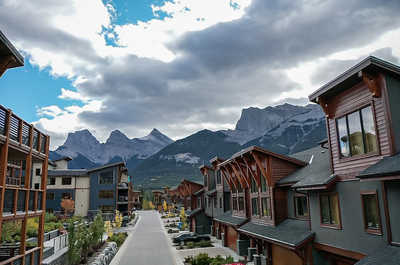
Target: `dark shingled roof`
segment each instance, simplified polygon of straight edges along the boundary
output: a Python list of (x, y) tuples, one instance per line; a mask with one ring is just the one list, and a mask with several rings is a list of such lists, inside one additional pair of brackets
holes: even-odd
[(204, 210), (202, 208), (198, 208), (190, 212), (189, 216), (188, 214), (189, 218), (190, 218), (202, 212)]
[(396, 265), (400, 264), (400, 247), (388, 246), (386, 247), (378, 250), (376, 253), (366, 257), (361, 260), (354, 265)]
[(361, 172), (358, 177), (361, 178), (366, 178), (376, 176), (376, 175), (383, 176), (391, 175), (400, 173), (400, 153), (397, 154), (392, 156), (386, 157), (385, 157), (378, 162)]
[(247, 220), (248, 219), (244, 218), (232, 216), (232, 212), (229, 211), (219, 216), (215, 217), (214, 216), (214, 220), (227, 224), (229, 224), (235, 226), (239, 226), (246, 222)]
[(315, 147), (292, 155), (291, 156), (297, 159), (308, 163), (309, 164), (297, 170), (291, 174), (282, 179), (277, 183), (280, 185), (295, 183), (292, 187), (295, 188), (307, 188), (326, 185), (334, 181), (336, 177), (331, 173), (330, 158), (329, 150), (325, 149), (320, 146)]
[(272, 226), (262, 225), (251, 222), (246, 223), (238, 229), (238, 231), (261, 238), (268, 241), (273, 242), (284, 244), (289, 246), (295, 248), (299, 246), (303, 243), (313, 238), (315, 233), (309, 230), (307, 221), (295, 220), (291, 219), (287, 219), (277, 226)]
[(49, 170), (48, 172), (48, 176), (87, 176), (87, 170), (85, 169), (69, 169), (67, 170)]
[(0, 30), (0, 57), (11, 56), (16, 60), (7, 67), (10, 68), (16, 67), (20, 66), (24, 66), (24, 59), (23, 57), (12, 44)]

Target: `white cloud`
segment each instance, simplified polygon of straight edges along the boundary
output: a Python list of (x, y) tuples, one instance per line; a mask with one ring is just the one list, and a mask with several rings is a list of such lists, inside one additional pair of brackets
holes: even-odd
[(78, 92), (70, 90), (63, 88), (61, 88), (61, 95), (58, 96), (58, 98), (68, 100), (78, 100), (83, 102), (87, 102), (88, 100), (88, 98), (83, 96)]

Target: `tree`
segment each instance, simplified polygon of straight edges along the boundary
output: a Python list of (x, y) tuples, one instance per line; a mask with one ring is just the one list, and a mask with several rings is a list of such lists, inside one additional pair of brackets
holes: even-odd
[(71, 199), (62, 199), (60, 206), (61, 204), (61, 206), (64, 210), (64, 216), (66, 217), (68, 213), (72, 213), (74, 212), (74, 208), (75, 204), (73, 200)]
[(68, 259), (68, 264), (72, 265), (76, 264), (80, 261), (81, 257), (81, 248), (78, 236), (75, 225), (71, 222), (69, 225), (68, 230), (68, 251), (67, 255)]
[(165, 200), (163, 200), (163, 208), (164, 212), (167, 212), (168, 210), (168, 206)]
[(145, 210), (149, 210), (150, 209), (149, 202), (147, 199), (143, 199), (142, 205), (142, 209)]
[(89, 229), (90, 235), (90, 243), (93, 247), (97, 249), (99, 245), (102, 241), (103, 235), (105, 231), (105, 227), (103, 219), (101, 213), (98, 213), (94, 219), (94, 220)]

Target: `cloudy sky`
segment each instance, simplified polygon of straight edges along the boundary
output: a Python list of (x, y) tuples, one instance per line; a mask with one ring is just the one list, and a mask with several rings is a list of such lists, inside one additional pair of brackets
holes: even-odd
[(53, 148), (63, 143), (68, 132), (88, 128), (100, 141), (104, 141), (112, 130), (119, 129), (130, 137), (142, 137), (155, 127), (175, 140), (205, 128), (213, 130), (233, 128), (240, 115), (241, 109), (252, 106), (261, 108), (286, 102), (305, 105), (307, 95), (363, 58), (372, 54), (400, 65), (400, 0), (140, 0), (59, 0), (0, 0), (0, 29), (25, 56), (25, 67), (9, 70), (0, 80), (0, 103), (51, 135)]

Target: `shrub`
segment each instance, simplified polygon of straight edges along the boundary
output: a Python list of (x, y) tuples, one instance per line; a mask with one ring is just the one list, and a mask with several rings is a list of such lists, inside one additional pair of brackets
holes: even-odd
[(56, 216), (54, 214), (46, 212), (45, 215), (45, 223), (57, 222), (58, 221)]
[(117, 246), (120, 247), (126, 239), (128, 235), (126, 232), (123, 232), (114, 234), (110, 237), (108, 239), (109, 242), (116, 242)]
[(192, 249), (193, 249), (195, 245), (194, 242), (189, 242), (186, 244), (187, 248)]
[(201, 247), (202, 248), (207, 247), (211, 247), (212, 245), (213, 244), (209, 241), (205, 241), (203, 240), (197, 243), (196, 244), (197, 247)]

